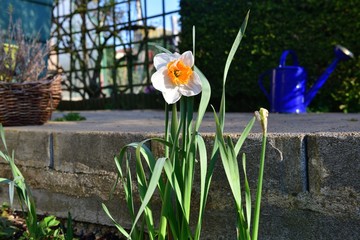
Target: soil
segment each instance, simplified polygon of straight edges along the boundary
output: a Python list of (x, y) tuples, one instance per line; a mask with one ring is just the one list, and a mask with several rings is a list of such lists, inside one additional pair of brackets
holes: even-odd
[[(73, 221), (73, 227), (74, 239), (85, 240), (124, 240), (125, 238), (121, 237), (117, 229), (114, 227), (98, 225), (90, 223), (79, 222)], [(0, 239), (9, 240), (15, 239), (19, 239), (23, 234), (26, 230), (25, 220), (22, 213), (17, 211), (13, 212), (8, 209), (0, 209)], [(7, 237), (1, 235), (1, 233), (7, 231), (11, 231), (11, 236), (7, 235)], [(66, 219), (57, 219), (61, 222), (61, 226), (65, 226), (66, 222)], [(39, 216), (40, 221), (44, 216)]]

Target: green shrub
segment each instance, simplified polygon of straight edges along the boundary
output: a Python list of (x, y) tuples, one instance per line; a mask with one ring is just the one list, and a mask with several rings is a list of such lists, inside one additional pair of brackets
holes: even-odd
[(359, 37), (356, 33), (360, 31), (360, 22), (356, 21), (360, 13), (360, 6), (357, 0), (330, 1), (324, 0), (310, 0), (298, 1), (292, 0), (272, 1), (252, 0), (248, 1), (200, 0), (181, 0), (181, 13), (182, 35), (180, 47), (181, 52), (192, 48), (191, 28), (194, 24), (196, 28), (196, 52), (197, 66), (207, 72), (208, 78), (213, 89), (212, 104), (217, 104), (221, 95), (222, 67), (225, 63), (229, 47), (237, 32), (243, 16), (249, 8), (251, 10), (248, 30), (239, 51), (236, 55), (228, 77), (229, 79), (227, 93), (227, 108), (231, 111), (252, 111), (262, 106), (268, 106), (267, 100), (258, 87), (258, 78), (261, 73), (278, 66), (282, 50), (291, 49), (297, 53), (300, 65), (308, 71), (308, 88), (318, 79), (334, 58), (333, 48), (337, 44), (345, 46), (355, 54), (355, 60), (340, 63), (321, 90), (310, 104), (309, 109), (313, 111), (337, 111), (360, 112), (360, 106), (359, 97), (360, 87), (358, 83), (360, 61), (356, 54), (360, 52)]

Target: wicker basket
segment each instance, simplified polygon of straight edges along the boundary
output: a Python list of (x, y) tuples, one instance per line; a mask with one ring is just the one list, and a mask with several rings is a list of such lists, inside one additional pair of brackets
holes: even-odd
[(54, 78), (42, 80), (34, 82), (12, 83), (0, 82), (0, 123), (5, 126), (39, 125), (43, 124), (51, 118), (52, 111), (56, 109), (61, 99), (61, 86), (62, 76), (57, 74)]

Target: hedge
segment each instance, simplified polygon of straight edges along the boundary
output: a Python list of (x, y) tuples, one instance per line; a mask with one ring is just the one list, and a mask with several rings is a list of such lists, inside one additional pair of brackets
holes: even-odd
[[(358, 80), (360, 76), (360, 61), (356, 54), (360, 52), (360, 5), (358, 0), (343, 0), (339, 1), (317, 0), (279, 0), (275, 1), (253, 0), (246, 1), (234, 0), (180, 0), (180, 10), (182, 29), (180, 48), (181, 52), (192, 48), (192, 26), (196, 27), (196, 64), (206, 75), (212, 85), (212, 96), (211, 103), (216, 106), (220, 101), (222, 74), (227, 55), (233, 41), (248, 10), (250, 10), (250, 18), (246, 32), (239, 51), (235, 56), (228, 78), (227, 93), (227, 110), (232, 111), (253, 111), (261, 106), (269, 108), (269, 104), (258, 86), (258, 78), (261, 73), (278, 66), (281, 53), (288, 48), (296, 51), (300, 64), (308, 71), (308, 88), (315, 82), (334, 59), (334, 45), (339, 44), (354, 52), (355, 58), (345, 62), (340, 62), (324, 86), (309, 105), (309, 111), (329, 111), (360, 112), (360, 85)], [(287, 64), (291, 65), (290, 60)]]

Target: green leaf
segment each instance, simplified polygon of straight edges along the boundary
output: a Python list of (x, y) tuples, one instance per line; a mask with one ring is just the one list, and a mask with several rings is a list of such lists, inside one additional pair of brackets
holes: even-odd
[(160, 46), (153, 43), (149, 43), (149, 45), (155, 46), (155, 47), (164, 52), (170, 54), (172, 54), (172, 52), (165, 48)]
[(64, 235), (65, 239), (66, 240), (73, 240), (73, 224), (72, 217), (70, 212), (68, 212), (67, 222), (67, 226), (65, 236)]
[(57, 220), (55, 216), (51, 215), (50, 216), (46, 216), (41, 222), (40, 224), (43, 223), (43, 225), (41, 226), (49, 228), (58, 226), (60, 223), (61, 222)]
[(230, 67), (232, 61), (237, 50), (244, 35), (246, 28), (249, 16), (250, 11), (248, 11), (240, 29), (239, 30), (237, 35), (234, 41), (231, 49), (227, 58), (224, 70), (223, 81), (223, 88), (221, 101), (220, 105), (219, 116), (219, 120), (222, 127), (223, 128), (224, 127), (225, 115), (225, 88), (228, 71)]
[[(196, 44), (195, 46), (196, 38), (196, 34), (195, 36), (196, 31), (195, 30), (195, 26), (193, 26), (192, 30), (193, 44), (193, 54), (195, 57)], [(194, 60), (194, 65), (195, 63), (195, 58)]]
[(196, 135), (198, 148), (200, 167), (200, 201), (199, 212), (198, 221), (196, 226), (196, 230), (194, 239), (200, 239), (200, 236), (203, 218), (203, 213), (205, 208), (207, 196), (206, 182), (207, 178), (207, 169), (208, 171), (207, 164), (207, 154), (206, 145), (203, 139), (200, 135)]
[(137, 215), (133, 224), (133, 226), (130, 233), (134, 230), (135, 226), (141, 215), (144, 211), (150, 200), (155, 190), (162, 172), (164, 164), (165, 164), (166, 158), (159, 158), (156, 162), (156, 164), (152, 175), (150, 179), (149, 185), (145, 195), (143, 199)]
[(238, 48), (244, 35), (247, 25), (250, 11), (248, 11), (246, 16), (242, 24), (234, 41), (231, 49), (227, 58), (224, 70), (223, 80), (223, 84), (225, 87), (228, 71), (230, 67), (231, 63)]
[(205, 113), (207, 109), (210, 100), (211, 94), (211, 88), (209, 83), (207, 79), (203, 73), (195, 66), (195, 71), (199, 76), (201, 80), (202, 84), (202, 89), (201, 98), (198, 111), (198, 114), (195, 126), (195, 132), (198, 132), (199, 129)]
[(11, 181), (11, 180), (4, 178), (0, 178), (0, 183), (10, 183)]
[(164, 240), (166, 239), (167, 227), (167, 220), (165, 216), (161, 215), (160, 223), (159, 226), (160, 226), (159, 231), (159, 240)]
[(242, 155), (243, 171), (244, 175), (245, 195), (246, 216), (247, 230), (250, 230), (251, 218), (251, 208), (252, 210), (251, 194), (247, 176), (246, 165), (246, 155), (245, 153)]
[(227, 167), (229, 176), (228, 177), (229, 183), (238, 209), (241, 209), (242, 207), (241, 193), (240, 176), (238, 164), (237, 160), (237, 156), (235, 155), (234, 148), (232, 141), (230, 137), (228, 137), (227, 140), (227, 146), (228, 156), (228, 161), (224, 161), (223, 163), (228, 165)]
[(175, 194), (180, 206), (183, 213), (184, 214), (186, 213), (182, 204), (183, 195), (182, 194), (181, 188), (175, 174), (173, 174), (174, 172), (174, 167), (171, 163), (170, 161), (166, 161), (164, 165), (164, 170), (168, 180), (171, 186), (175, 193)]
[(131, 172), (128, 159), (126, 159), (126, 180), (124, 184), (123, 183), (125, 193), (125, 197), (132, 220), (133, 222), (135, 219), (134, 203), (133, 198), (133, 188), (132, 181)]
[(253, 117), (249, 122), (243, 131), (235, 146), (234, 151), (235, 151), (235, 155), (237, 156), (244, 142), (248, 136), (253, 126), (256, 119)]
[(0, 122), (0, 133), (3, 144), (6, 152), (8, 151), (7, 148), (5, 137), (5, 132), (2, 124)]
[(126, 230), (113, 218), (108, 209), (104, 203), (102, 203), (102, 207), (104, 211), (108, 216), (111, 220), (115, 226), (127, 239), (131, 239), (130, 233), (129, 235)]

